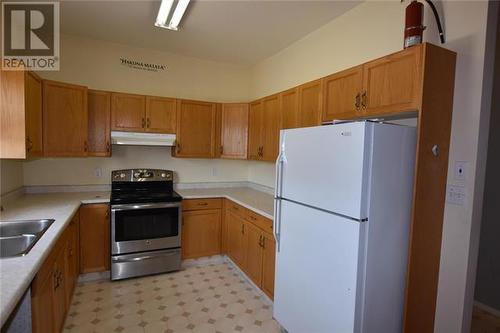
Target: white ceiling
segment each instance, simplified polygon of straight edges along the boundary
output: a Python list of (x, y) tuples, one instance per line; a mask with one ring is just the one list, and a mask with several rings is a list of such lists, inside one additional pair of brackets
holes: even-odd
[(176, 32), (155, 27), (154, 23), (160, 3), (159, 1), (61, 1), (61, 33), (76, 35), (140, 47), (161, 50), (209, 60), (232, 63), (240, 65), (252, 65), (272, 55), (357, 5), (359, 1), (199, 1), (191, 1), (181, 24), (181, 30)]

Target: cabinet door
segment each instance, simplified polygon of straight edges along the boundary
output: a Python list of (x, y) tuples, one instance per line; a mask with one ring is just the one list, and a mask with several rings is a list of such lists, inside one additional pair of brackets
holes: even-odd
[(246, 264), (243, 268), (246, 273), (258, 287), (261, 285), (262, 273), (262, 260), (263, 254), (261, 244), (262, 246), (262, 234), (261, 230), (250, 223), (246, 222), (244, 225), (245, 240), (246, 246), (246, 251), (247, 255)]
[(323, 96), (323, 105), (322, 120), (325, 121), (354, 118), (358, 116), (361, 109), (361, 98), (363, 66), (360, 66), (328, 76), (323, 79), (323, 87), (324, 91)]
[(81, 205), (80, 212), (80, 273), (100, 272), (109, 270), (110, 264), (110, 238), (109, 231), (110, 227), (109, 222), (109, 206), (106, 204)]
[(215, 210), (208, 210), (186, 211), (183, 212), (182, 223), (182, 255), (183, 259), (195, 258), (220, 254), (221, 250), (221, 212), (219, 208)]
[(295, 128), (299, 127), (299, 119), (298, 96), (298, 88), (294, 88), (280, 93), (281, 107), (282, 124), (281, 129), (288, 129)]
[(77, 213), (70, 223), (65, 231), (67, 235), (66, 244), (66, 251), (65, 274), (66, 302), (67, 305), (69, 306), (76, 283), (78, 276), (78, 255), (77, 241), (78, 233), (78, 215)]
[(73, 85), (52, 81), (43, 80), (43, 146), (44, 156), (54, 157), (61, 156), (87, 156), (88, 144), (87, 140), (88, 132), (87, 87)]
[(146, 126), (145, 111), (145, 96), (132, 94), (112, 93), (111, 98), (111, 129), (118, 131), (135, 131), (139, 132), (144, 130)]
[(263, 244), (262, 275), (262, 282), (261, 287), (264, 292), (272, 299), (274, 295), (275, 267), (275, 251), (276, 253), (275, 245), (275, 241), (273, 235), (265, 233), (263, 233)]
[(175, 152), (175, 156), (180, 157), (187, 157), (210, 158), (214, 157), (215, 153), (216, 115), (216, 104), (206, 102), (182, 100), (178, 100), (177, 109), (177, 146)]
[(89, 147), (88, 155), (93, 156), (111, 156), (110, 133), (111, 111), (111, 93), (103, 91), (89, 90), (88, 93), (88, 117), (89, 129), (88, 133)]
[(414, 47), (367, 63), (363, 65), (363, 88), (362, 105), (368, 115), (388, 115), (408, 110), (408, 111), (417, 110), (418, 106), (418, 99), (421, 94), (422, 71), (421, 69), (422, 47)]
[(231, 212), (228, 213), (229, 218), (227, 222), (228, 238), (228, 254), (233, 261), (240, 267), (246, 267), (246, 243), (245, 245), (246, 240), (244, 226), (244, 220), (240, 217)]
[(249, 108), (249, 123), (248, 146), (248, 159), (255, 160), (261, 159), (261, 151), (263, 132), (262, 126), (263, 124), (263, 114), (262, 101), (261, 100), (250, 103)]
[(32, 287), (32, 297), (31, 301), (32, 313), (32, 329), (34, 333), (48, 333), (55, 332), (54, 321), (53, 322), (54, 314), (53, 310), (54, 308), (54, 299), (53, 294), (55, 285), (55, 281), (52, 273), (43, 279), (43, 281), (36, 281)]
[(26, 144), (25, 121), (25, 93), (24, 89), (25, 77), (24, 72), (20, 71), (5, 71), (0, 68), (0, 102), (0, 158), (26, 158)]
[(176, 133), (176, 100), (172, 98), (167, 98), (147, 96), (146, 99), (146, 132), (163, 133), (168, 133), (172, 134)]
[(306, 127), (317, 126), (321, 124), (322, 96), (322, 80), (316, 80), (302, 85), (298, 87), (299, 93), (299, 127)]
[(66, 250), (65, 246), (61, 248), (54, 264), (52, 279), (53, 279), (54, 290), (53, 297), (53, 317), (55, 330), (59, 333), (62, 329), (66, 315), (67, 304), (66, 301), (66, 288), (65, 273)]
[(262, 103), (263, 107), (263, 141), (261, 153), (262, 160), (274, 162), (276, 160), (278, 153), (280, 124), (281, 117), (280, 112), (280, 106), (279, 95), (278, 94), (265, 98)]
[(222, 104), (221, 129), (221, 157), (231, 159), (246, 159), (247, 157), (248, 120), (248, 104), (244, 103), (240, 103), (236, 104)]
[(26, 149), (28, 157), (39, 157), (43, 155), (42, 134), (42, 83), (40, 78), (35, 73), (27, 72), (25, 76), (25, 99), (26, 121)]

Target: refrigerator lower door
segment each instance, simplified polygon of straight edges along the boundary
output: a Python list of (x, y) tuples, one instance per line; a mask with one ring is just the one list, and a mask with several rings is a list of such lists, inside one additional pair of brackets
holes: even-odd
[(364, 234), (365, 224), (297, 204), (281, 200), (280, 250), (277, 254), (274, 306), (274, 316), (283, 328), (290, 333), (337, 333), (359, 332), (361, 323), (360, 314), (363, 273)]

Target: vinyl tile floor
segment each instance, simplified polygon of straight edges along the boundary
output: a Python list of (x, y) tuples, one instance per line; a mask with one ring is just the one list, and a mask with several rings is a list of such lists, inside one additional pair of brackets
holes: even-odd
[(251, 332), (280, 333), (278, 323), (272, 317), (272, 305), (229, 263), (224, 263), (190, 267), (178, 272), (113, 282), (103, 281), (78, 284), (64, 326), (64, 332), (138, 332), (142, 333), (157, 332), (177, 333), (182, 332), (224, 333), (229, 332)]

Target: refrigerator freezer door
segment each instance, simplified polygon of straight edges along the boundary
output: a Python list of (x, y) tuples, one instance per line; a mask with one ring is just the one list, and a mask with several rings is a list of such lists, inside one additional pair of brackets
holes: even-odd
[(372, 124), (363, 122), (298, 129), (286, 130), (282, 132), (280, 152), (281, 165), (277, 165), (277, 177), (279, 184), (277, 184), (276, 196), (358, 219), (367, 218), (366, 199), (368, 182), (367, 177), (371, 139)]
[(301, 333), (305, 332), (324, 333), (339, 332), (346, 333), (359, 331), (360, 322), (358, 318), (360, 314), (359, 308), (362, 286), (363, 258), (364, 230), (366, 223), (357, 222), (318, 210), (282, 200), (281, 248), (277, 255), (274, 306), (274, 316), (289, 333)]

